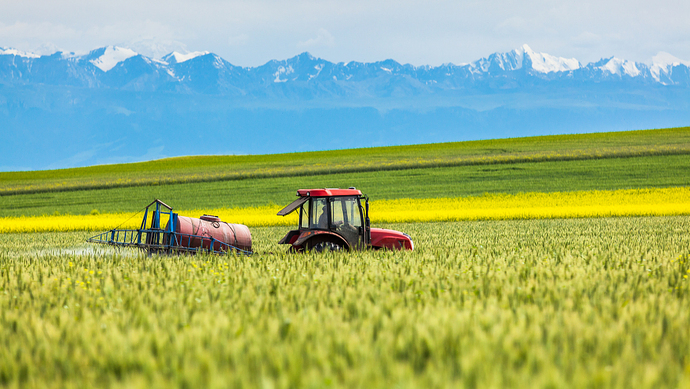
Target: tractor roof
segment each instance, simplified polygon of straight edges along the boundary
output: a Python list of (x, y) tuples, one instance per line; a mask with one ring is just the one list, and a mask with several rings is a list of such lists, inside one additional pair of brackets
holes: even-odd
[(301, 189), (297, 191), (297, 195), (301, 197), (318, 197), (341, 196), (357, 196), (362, 195), (361, 191), (354, 188), (347, 189), (329, 188), (323, 188), (321, 189)]
[(344, 196), (360, 196), (362, 195), (361, 191), (354, 188), (347, 189), (329, 188), (323, 188), (321, 189), (301, 189), (297, 191), (298, 198), (280, 211), (279, 211), (277, 215), (284, 216), (291, 213), (308, 201), (310, 197), (321, 197)]

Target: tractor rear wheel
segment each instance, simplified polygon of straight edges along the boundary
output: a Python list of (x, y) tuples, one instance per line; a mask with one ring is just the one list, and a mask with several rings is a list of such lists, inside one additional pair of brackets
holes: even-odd
[(331, 251), (338, 251), (342, 250), (342, 248), (339, 244), (329, 241), (323, 241), (325, 242), (320, 242), (315, 244), (311, 249), (319, 253)]

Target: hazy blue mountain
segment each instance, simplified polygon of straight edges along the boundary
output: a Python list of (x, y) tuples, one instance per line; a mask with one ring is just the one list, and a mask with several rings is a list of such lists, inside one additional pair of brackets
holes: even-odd
[(2, 131), (0, 170), (57, 168), (144, 160), (178, 155), (267, 153), (451, 141), (549, 134), (658, 128), (690, 124), (690, 63), (661, 52), (649, 65), (612, 57), (588, 64), (533, 51), (526, 45), (506, 53), (496, 53), (468, 64), (418, 67), (393, 61), (333, 63), (304, 53), (282, 61), (274, 60), (257, 67), (239, 67), (210, 52), (172, 53), (155, 60), (127, 48), (107, 46), (82, 55), (61, 52), (43, 56), (0, 47), (0, 127)]

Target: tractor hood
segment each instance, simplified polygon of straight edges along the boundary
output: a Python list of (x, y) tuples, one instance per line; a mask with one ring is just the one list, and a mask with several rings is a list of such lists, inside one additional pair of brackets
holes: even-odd
[(414, 250), (414, 245), (409, 235), (398, 231), (378, 228), (371, 228), (371, 246), (375, 248), (385, 248), (397, 250), (401, 249)]

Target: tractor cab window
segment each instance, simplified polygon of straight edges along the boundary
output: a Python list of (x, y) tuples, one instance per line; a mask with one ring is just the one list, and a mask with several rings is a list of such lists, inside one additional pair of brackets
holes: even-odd
[(343, 237), (353, 247), (357, 246), (361, 243), (362, 229), (361, 230), (362, 222), (358, 199), (355, 197), (342, 197), (338, 198), (332, 198), (330, 206), (331, 218), (331, 224), (330, 229)]
[(361, 216), (360, 212), (358, 199), (353, 197), (347, 197), (345, 198), (336, 198), (332, 199), (331, 208), (331, 227), (337, 227), (344, 224), (353, 226), (354, 227), (358, 227), (362, 226)]
[(327, 198), (311, 198), (311, 206), (310, 219), (309, 224), (311, 229), (328, 229)]
[(309, 203), (306, 204), (301, 206), (299, 210), (300, 213), (299, 218), (300, 222), (299, 229), (309, 229), (310, 224), (308, 214), (309, 216), (308, 208), (309, 210)]

